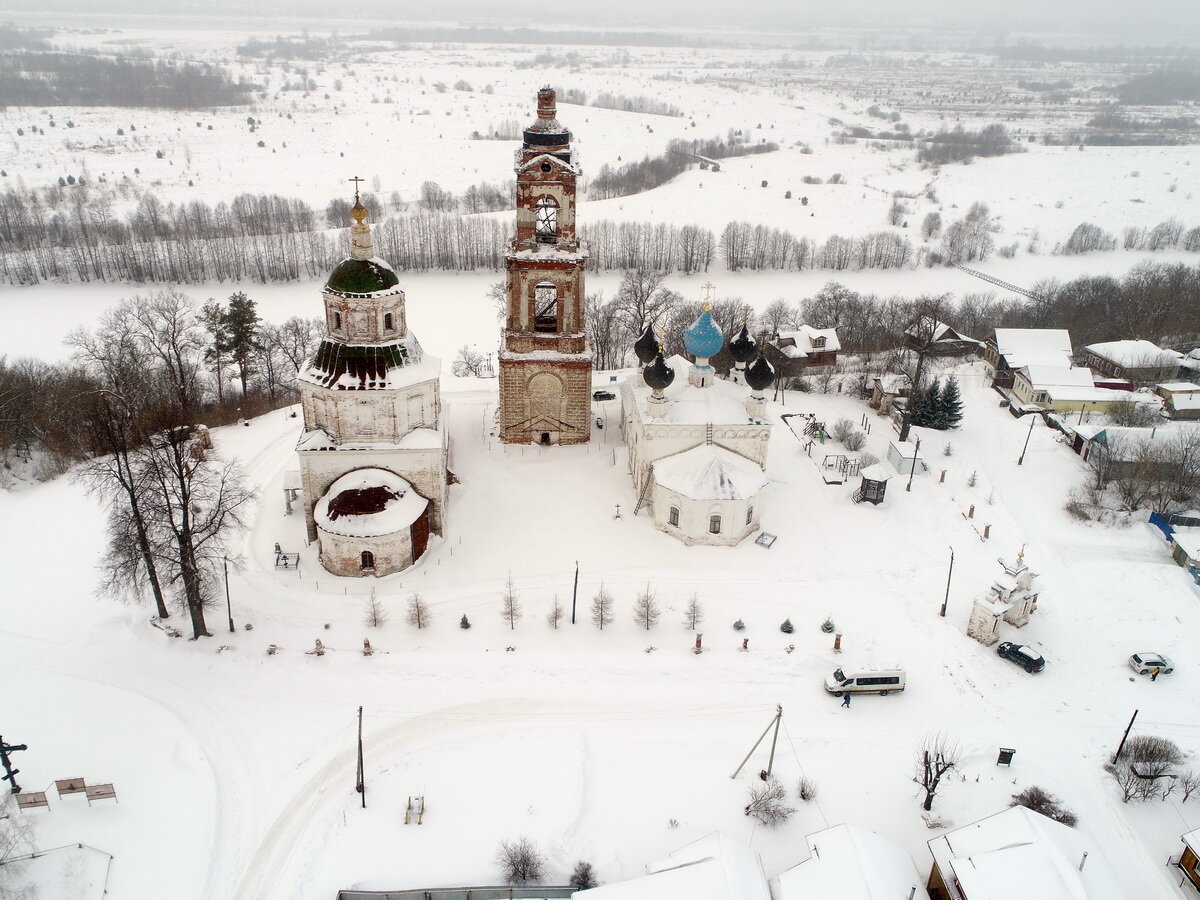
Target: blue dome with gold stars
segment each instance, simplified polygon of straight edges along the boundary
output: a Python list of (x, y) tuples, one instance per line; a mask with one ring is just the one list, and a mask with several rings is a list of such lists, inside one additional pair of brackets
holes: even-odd
[(714, 320), (710, 311), (706, 308), (692, 325), (685, 331), (683, 336), (685, 347), (696, 358), (711, 358), (719, 352), (724, 344), (724, 336)]

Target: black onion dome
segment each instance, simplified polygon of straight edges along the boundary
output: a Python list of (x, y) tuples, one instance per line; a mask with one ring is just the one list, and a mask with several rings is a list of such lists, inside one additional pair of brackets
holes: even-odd
[(539, 91), (537, 96), (538, 108), (538, 119), (524, 130), (524, 143), (527, 148), (535, 148), (560, 149), (570, 144), (571, 132), (556, 120), (556, 92), (547, 86)]
[(398, 287), (399, 281), (396, 273), (386, 264), (374, 259), (358, 259), (350, 257), (344, 260), (332, 271), (325, 286), (325, 290), (345, 295), (372, 294)]
[(658, 352), (658, 343), (651, 325), (647, 325), (646, 329), (634, 345), (634, 351), (639, 361), (643, 365), (647, 365), (653, 360)]
[(753, 359), (757, 351), (756, 343), (750, 338), (747, 325), (744, 324), (739, 334), (728, 346), (730, 354), (737, 363), (745, 363)]
[(661, 350), (658, 350), (652, 363), (644, 369), (644, 378), (647, 385), (653, 389), (660, 391), (670, 386), (675, 378), (676, 371), (666, 364)]
[(773, 368), (763, 355), (759, 355), (758, 359), (747, 369), (745, 376), (747, 382), (753, 390), (763, 390), (771, 384), (775, 377), (775, 373)]

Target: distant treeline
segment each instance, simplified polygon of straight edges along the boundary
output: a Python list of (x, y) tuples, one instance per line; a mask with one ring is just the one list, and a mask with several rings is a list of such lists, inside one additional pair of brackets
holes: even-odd
[(1182, 61), (1169, 63), (1154, 71), (1132, 79), (1117, 88), (1117, 94), (1122, 103), (1138, 105), (1162, 105), (1200, 100), (1200, 59), (1187, 62)]
[(682, 31), (654, 31), (650, 32), (545, 30), (523, 27), (447, 27), (424, 26), (420, 27), (398, 27), (370, 30), (369, 37), (403, 44), (426, 42), (530, 44), (549, 46), (574, 45), (672, 47), (709, 47), (734, 46), (734, 42), (717, 40)]
[(185, 109), (244, 104), (256, 86), (243, 80), (235, 81), (221, 68), (199, 63), (107, 57), (73, 53), (20, 51), (0, 54), (0, 101), (5, 106), (110, 106)]
[(615, 169), (605, 163), (589, 184), (588, 194), (591, 199), (607, 199), (635, 194), (652, 189), (666, 183), (696, 163), (695, 155), (717, 159), (778, 151), (778, 145), (770, 142), (752, 144), (739, 141), (714, 139), (689, 141), (675, 138), (668, 143), (665, 155), (653, 157), (648, 156), (639, 161), (623, 165)]
[(1060, 62), (1109, 63), (1159, 61), (1175, 58), (1196, 58), (1200, 55), (1195, 48), (1177, 46), (1171, 47), (1158, 46), (1136, 47), (1121, 45), (1080, 48), (1047, 47), (1026, 43), (994, 48), (991, 52), (999, 58), (1006, 60), (1053, 63)]
[(343, 42), (336, 38), (315, 38), (308, 35), (299, 38), (277, 36), (271, 41), (261, 40), (257, 38), (252, 38), (237, 47), (237, 55), (242, 57), (317, 60), (323, 59), (344, 46)]
[[(1181, 249), (1192, 252), (1200, 252), (1200, 226), (1185, 231), (1185, 226), (1176, 219), (1168, 219), (1151, 228), (1131, 226), (1125, 228), (1120, 244), (1125, 250), (1152, 251)], [(1091, 223), (1082, 223), (1074, 229), (1062, 249), (1063, 254), (1073, 255), (1114, 250), (1118, 245), (1118, 237)]]
[(940, 164), (965, 161), (977, 157), (997, 156), (1019, 151), (1020, 147), (1011, 139), (1005, 126), (995, 122), (978, 131), (967, 131), (960, 124), (950, 131), (942, 130), (931, 136), (921, 138), (917, 161), (933, 164)]

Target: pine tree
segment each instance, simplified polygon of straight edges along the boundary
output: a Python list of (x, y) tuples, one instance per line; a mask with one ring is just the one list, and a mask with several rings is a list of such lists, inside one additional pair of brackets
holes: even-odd
[(935, 378), (929, 386), (920, 392), (918, 409), (914, 414), (912, 420), (913, 424), (924, 427), (936, 428), (939, 414), (941, 391), (939, 381)]
[(254, 373), (254, 360), (262, 348), (259, 338), (259, 332), (261, 320), (256, 311), (256, 302), (248, 297), (244, 292), (236, 292), (230, 296), (228, 306), (222, 317), (222, 324), (226, 333), (228, 356), (238, 366), (243, 398), (246, 394), (248, 378)]
[(963, 407), (960, 390), (956, 377), (951, 376), (946, 383), (940, 398), (942, 428), (952, 428), (959, 425), (963, 416)]
[(229, 342), (228, 333), (225, 323), (227, 312), (216, 300), (210, 298), (200, 310), (200, 319), (210, 338), (210, 342), (204, 351), (205, 361), (212, 365), (216, 373), (218, 403), (223, 403), (224, 377), (225, 366), (229, 358)]

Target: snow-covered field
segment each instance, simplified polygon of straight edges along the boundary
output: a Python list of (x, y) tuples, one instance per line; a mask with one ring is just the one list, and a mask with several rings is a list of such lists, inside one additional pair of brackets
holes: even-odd
[[(763, 530), (779, 535), (774, 547), (685, 548), (640, 517), (620, 453), (616, 400), (596, 405), (605, 425), (586, 448), (506, 448), (490, 437), (496, 382), (443, 379), (454, 474), (445, 535), (413, 571), (371, 583), (326, 575), (304, 543), (301, 516), (284, 516), (282, 484), (301, 425), (284, 410), (215, 433), (221, 452), (239, 459), (261, 495), (229, 582), (236, 634), (224, 631), (224, 609), (211, 610), (211, 641), (172, 639), (147, 624), (148, 611), (94, 597), (103, 510), (68, 478), (0, 495), (0, 659), (4, 660), (3, 736), (31, 747), (16, 757), (27, 790), (72, 776), (116, 784), (119, 804), (51, 795), (52, 811), (34, 813), (39, 847), (81, 843), (112, 855), (49, 855), (30, 870), (54, 898), (124, 898), (325, 898), (350, 885), (383, 888), (494, 882), (496, 843), (525, 833), (547, 852), (554, 881), (588, 858), (606, 882), (639, 874), (647, 862), (717, 828), (755, 847), (770, 875), (800, 860), (803, 834), (843, 821), (871, 828), (904, 846), (924, 872), (929, 860), (911, 758), (920, 737), (941, 729), (964, 744), (964, 762), (933, 807), (943, 824), (964, 824), (1005, 806), (1015, 791), (1035, 783), (1061, 796), (1105, 853), (1129, 897), (1182, 897), (1163, 864), (1200, 820), (1196, 802), (1124, 806), (1102, 767), (1135, 708), (1138, 732), (1169, 736), (1190, 753), (1200, 752), (1198, 590), (1150, 528), (1081, 525), (1061, 509), (1085, 465), (1038, 423), (1023, 466), (1016, 466), (1027, 427), (998, 407), (978, 368), (961, 370), (967, 414), (960, 431), (923, 435), (931, 473), (893, 481), (882, 507), (852, 504), (852, 486), (828, 487), (785, 425), (774, 429)], [(313, 68), (319, 90), (264, 103), (262, 129), (247, 133), (245, 109), (183, 116), (143, 111), (57, 110), (55, 132), (0, 147), (0, 167), (32, 187), (70, 171), (135, 179), (175, 201), (273, 190), (324, 206), (355, 173), (411, 200), (425, 179), (455, 190), (509, 176), (512, 143), (466, 140), (470, 130), (531, 115), (533, 92), (542, 82), (669, 99), (686, 110), (682, 119), (564, 106), (559, 117), (578, 134), (587, 169), (659, 152), (671, 136), (711, 137), (754, 126), (789, 150), (731, 162), (721, 174), (695, 171), (644, 195), (581, 205), (583, 217), (708, 224), (744, 218), (814, 237), (885, 229), (891, 190), (919, 190), (928, 178), (903, 153), (824, 143), (828, 120), (876, 101), (802, 90), (654, 78), (706, 70), (690, 52), (644, 50), (604, 68), (514, 68), (533, 48), (422, 49)], [(1048, 256), (1024, 252), (1034, 229), (1045, 252), (1084, 219), (1114, 231), (1176, 216), (1194, 226), (1193, 148), (1067, 151), (1034, 145), (1028, 154), (942, 169), (936, 190), (947, 218), (984, 199), (1022, 252), (984, 267), (1011, 282), (1124, 271), (1146, 255)], [(0, 354), (63, 358), (62, 335), (141, 287), (112, 284), (0, 289)], [(497, 322), (485, 292), (495, 273), (403, 275), (410, 324), (428, 350), (448, 360), (463, 342), (494, 348)], [(692, 298), (705, 279), (759, 307), (780, 296), (797, 301), (833, 278), (875, 293), (978, 292), (987, 286), (951, 269), (897, 272), (713, 273), (667, 282)], [(1042, 587), (1037, 616), (1012, 638), (1038, 647), (1049, 663), (1032, 677), (962, 634), (970, 604), (1023, 546)], [(729, 776), (779, 705), (785, 710), (776, 770), (788, 785), (807, 774), (821, 791), (782, 829), (755, 829), (741, 811), (763, 750), (736, 781)], [(837, 663), (902, 663), (909, 689), (840, 708), (821, 683)], [(319, 313), (319, 284), (246, 286), (268, 319)], [(838, 395), (790, 394), (769, 410), (859, 420), (866, 404)], [(1179, 671), (1154, 683), (1132, 676), (1124, 658), (1141, 649), (1171, 654)], [(667, 611), (649, 634), (631, 621), (634, 596), (649, 583)], [(365, 707), (367, 810), (354, 791), (356, 710)], [(225, 59), (241, 36), (212, 33), (171, 47)], [(600, 633), (587, 610), (601, 581), (616, 595), (617, 621)], [(694, 593), (705, 607), (704, 654), (696, 656), (681, 611)], [(551, 630), (545, 617), (555, 597), (570, 607), (578, 561), (578, 623)], [(433, 624), (420, 632), (404, 623), (405, 599), (416, 591), (432, 606)], [(500, 594), (510, 574), (525, 613), (513, 631), (500, 618)], [(380, 630), (363, 627), (363, 607), (373, 587), (391, 615)], [(274, 543), (302, 554), (299, 573), (273, 569)], [(892, 429), (875, 417), (866, 449), (882, 458)], [(161, 33), (77, 37), (167, 46)], [(406, 799), (425, 796), (425, 824), (403, 825)], [(46, 118), (41, 110), (6, 110), (3, 129)], [(844, 635), (841, 657), (818, 626), (829, 615)], [(751, 54), (712, 51), (750, 78)], [(956, 553), (947, 618), (939, 618), (951, 548)], [(807, 187), (799, 178), (836, 172), (850, 183)], [(84, 147), (65, 147), (61, 123), (71, 117)], [(589, 275), (589, 289), (616, 290), (617, 275)], [(437, 92), (431, 85), (462, 78), (478, 90)], [(1012, 768), (994, 766), (998, 746), (1017, 749)], [(213, 284), (190, 292), (201, 299), (235, 289)], [(304, 654), (318, 638), (334, 650), (320, 658)], [(810, 209), (782, 196), (811, 190)], [(361, 655), (364, 636), (383, 653)]]
[[(58, 801), (38, 819), (40, 845), (82, 842), (113, 854), (110, 896), (149, 897), (168, 879), (178, 897), (329, 897), (339, 886), (408, 887), (492, 881), (497, 841), (526, 833), (548, 852), (552, 873), (563, 877), (579, 857), (593, 860), (605, 881), (635, 875), (647, 861), (718, 827), (754, 845), (771, 872), (795, 863), (802, 834), (843, 821), (867, 825), (904, 845), (924, 868), (928, 837), (911, 777), (912, 746), (928, 731), (944, 730), (965, 744), (965, 765), (934, 806), (942, 822), (962, 824), (1002, 807), (1019, 788), (1036, 783), (1060, 795), (1109, 856), (1129, 895), (1175, 896), (1163, 862), (1200, 817), (1191, 804), (1122, 805), (1101, 767), (1133, 710), (1140, 709), (1137, 731), (1169, 736), (1193, 753), (1200, 738), (1192, 632), (1200, 623), (1196, 588), (1145, 525), (1114, 529), (1076, 523), (1061, 510), (1064, 491), (1084, 474), (1079, 460), (1038, 425), (1024, 465), (1015, 466), (1026, 431), (964, 370), (967, 416), (960, 432), (924, 436), (932, 473), (893, 481), (883, 506), (853, 505), (850, 486), (828, 487), (784, 425), (772, 440), (764, 530), (780, 535), (774, 547), (686, 548), (629, 513), (635, 499), (615, 454), (620, 436), (608, 423), (591, 446), (546, 452), (501, 446), (486, 435), (494, 400), (488, 381), (447, 386), (454, 473), (448, 531), (414, 571), (372, 583), (327, 576), (304, 545), (300, 516), (284, 516), (281, 485), (300, 423), (282, 411), (217, 432), (219, 448), (240, 460), (261, 492), (258, 513), (230, 583), (236, 634), (225, 634), (223, 610), (211, 611), (215, 638), (195, 645), (148, 627), (145, 609), (122, 608), (92, 597), (101, 519), (95, 505), (68, 478), (1, 498), (5, 615), (0, 638), (14, 688), (6, 700), (6, 733), (31, 744), (20, 762), (27, 787), (74, 775), (117, 785), (119, 805)], [(1038, 614), (1015, 638), (1037, 647), (1049, 659), (1045, 673), (1030, 676), (962, 634), (970, 603), (1023, 545), (1043, 587)], [(728, 778), (779, 703), (786, 728), (775, 768), (787, 783), (807, 774), (820, 785), (819, 798), (779, 831), (755, 830), (741, 812), (748, 776)], [(904, 664), (910, 687), (897, 697), (861, 697), (848, 711), (824, 693), (821, 680), (835, 665), (856, 660)], [(864, 405), (838, 395), (792, 395), (771, 410), (860, 418)], [(1132, 677), (1123, 659), (1144, 648), (1171, 654), (1180, 671), (1157, 682)], [(668, 611), (649, 634), (632, 623), (634, 594), (649, 583)], [(618, 620), (602, 633), (590, 625), (587, 606), (602, 580), (617, 596)], [(353, 791), (355, 714), (364, 705), (368, 809)], [(570, 607), (575, 561), (580, 567), (578, 624), (552, 630), (544, 619), (555, 597)], [(681, 611), (694, 592), (705, 608), (705, 654), (695, 657)], [(420, 632), (403, 623), (405, 599), (414, 591), (431, 603), (434, 623)], [(511, 631), (500, 617), (500, 591), (511, 573), (525, 615)], [(362, 626), (363, 605), (374, 587), (392, 617), (379, 631)], [(302, 553), (299, 575), (273, 570), (273, 543)], [(402, 825), (408, 796), (426, 796), (426, 824)], [(840, 658), (818, 626), (828, 614), (844, 635)], [(951, 546), (957, 554), (947, 617), (939, 618)], [(868, 448), (879, 456), (892, 431), (876, 419)], [(999, 745), (1018, 749), (1012, 769), (993, 766)], [(322, 658), (303, 654), (317, 637), (334, 650)], [(386, 654), (360, 655), (364, 636)], [(615, 400), (599, 410), (614, 422)]]

